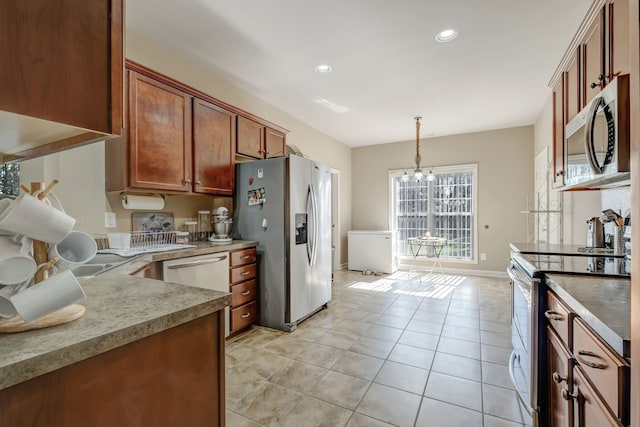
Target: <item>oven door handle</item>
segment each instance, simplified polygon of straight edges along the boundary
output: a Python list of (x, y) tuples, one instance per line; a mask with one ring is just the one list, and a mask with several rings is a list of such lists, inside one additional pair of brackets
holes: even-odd
[(514, 371), (514, 367), (516, 359), (518, 358), (516, 350), (513, 350), (510, 356), (509, 361), (509, 372), (510, 378), (516, 392), (517, 396), (530, 416), (534, 417), (534, 413), (538, 412), (537, 410), (531, 407), (529, 402), (526, 402), (522, 395), (517, 383), (516, 383)]

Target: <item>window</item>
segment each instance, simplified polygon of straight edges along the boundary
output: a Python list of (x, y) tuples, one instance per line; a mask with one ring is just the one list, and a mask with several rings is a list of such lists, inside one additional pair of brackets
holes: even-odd
[(20, 189), (19, 163), (8, 163), (0, 165), (0, 194), (5, 194), (9, 195), (18, 196)]
[(476, 210), (477, 164), (433, 168), (434, 180), (430, 181), (425, 178), (418, 181), (412, 177), (407, 181), (403, 181), (404, 170), (390, 170), (390, 189), (391, 229), (396, 231), (396, 246), (399, 257), (411, 257), (412, 253), (406, 242), (408, 238), (424, 236), (428, 232), (433, 236), (443, 237), (447, 238), (447, 245), (439, 256), (443, 259), (476, 262), (476, 241), (477, 219)]

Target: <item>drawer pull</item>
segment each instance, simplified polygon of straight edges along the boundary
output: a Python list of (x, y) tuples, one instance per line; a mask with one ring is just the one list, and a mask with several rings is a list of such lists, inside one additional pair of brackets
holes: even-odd
[(567, 381), (567, 377), (565, 376), (563, 376), (557, 372), (555, 372), (552, 374), (552, 378), (554, 382), (559, 384)]
[(552, 320), (560, 321), (564, 320), (564, 317), (560, 314), (552, 310), (546, 310), (544, 314), (547, 319)]
[(590, 361), (581, 356), (587, 356), (599, 359), (603, 359), (600, 356), (592, 352), (583, 350), (579, 350), (576, 357), (579, 362), (585, 365), (595, 369), (605, 369), (608, 365)]
[(242, 274), (240, 275), (245, 276), (250, 274), (250, 271), (245, 271), (240, 273)]
[(566, 389), (562, 389), (561, 392), (561, 396), (564, 400), (569, 401), (573, 399), (577, 399), (578, 398), (578, 394), (577, 392), (571, 393)]
[(243, 255), (245, 256), (241, 256), (240, 259), (248, 259), (252, 257), (249, 255)]
[(249, 295), (252, 292), (249, 290), (247, 290), (243, 292), (240, 294), (243, 296)]
[(250, 313), (244, 313), (246, 314), (242, 314), (241, 317), (244, 318), (248, 318), (250, 315)]

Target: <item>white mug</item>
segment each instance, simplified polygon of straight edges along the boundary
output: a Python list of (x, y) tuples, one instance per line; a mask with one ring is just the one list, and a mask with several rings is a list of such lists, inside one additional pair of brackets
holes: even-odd
[(97, 245), (93, 237), (85, 232), (77, 231), (71, 231), (60, 243), (50, 246), (48, 253), (49, 260), (55, 257), (59, 258), (55, 265), (59, 271), (70, 269), (78, 265), (85, 263), (95, 257), (97, 250)]
[(29, 286), (33, 284), (33, 278), (30, 279), (16, 286), (0, 286), (0, 317), (11, 318), (17, 315), (17, 312), (11, 301), (11, 297), (27, 288)]
[(27, 323), (65, 307), (85, 297), (85, 294), (77, 279), (70, 270), (67, 270), (51, 276), (47, 279), (24, 290), (11, 296), (10, 299), (16, 311), (22, 318)]
[(36, 262), (30, 254), (32, 243), (30, 238), (22, 237), (18, 243), (15, 238), (7, 236), (0, 236), (0, 285), (17, 285), (31, 279), (37, 270)]
[(48, 200), (41, 201), (29, 194), (24, 193), (14, 200), (4, 199), (0, 200), (0, 228), (13, 233), (24, 235), (32, 239), (42, 241), (51, 244), (56, 244), (63, 240), (71, 230), (75, 224), (75, 219), (67, 214), (63, 211), (52, 206)]

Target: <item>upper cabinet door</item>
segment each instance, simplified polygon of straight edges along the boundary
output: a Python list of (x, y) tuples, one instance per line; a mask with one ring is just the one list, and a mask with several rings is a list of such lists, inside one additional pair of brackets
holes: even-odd
[(283, 133), (267, 127), (265, 130), (265, 158), (277, 157), (281, 157), (285, 155), (285, 134)]
[(193, 121), (194, 143), (194, 183), (193, 192), (224, 195), (232, 195), (234, 187), (234, 158), (233, 144), (235, 140), (235, 114), (213, 104), (194, 97), (194, 116)]
[(573, 119), (578, 113), (582, 107), (580, 89), (580, 59), (581, 51), (580, 49), (576, 49), (571, 57), (567, 70), (563, 75), (564, 85), (565, 119), (565, 123), (567, 123)]
[(237, 130), (236, 153), (239, 154), (255, 158), (264, 158), (264, 134), (263, 132), (264, 126), (254, 121), (238, 115), (237, 122)]
[(556, 188), (564, 186), (564, 133), (565, 129), (564, 114), (564, 94), (563, 85), (566, 73), (564, 73), (562, 79), (560, 79), (553, 91), (553, 169), (554, 173), (553, 180), (553, 187)]
[(597, 95), (606, 83), (604, 61), (605, 63), (605, 8), (603, 8), (589, 28), (583, 41), (582, 62), (583, 68), (582, 89), (583, 87), (581, 108), (583, 107)]
[(129, 170), (129, 184), (131, 188), (177, 191), (191, 191), (191, 110), (192, 97), (184, 92), (133, 71), (129, 71), (129, 104), (128, 117), (129, 155), (130, 159)]
[(630, 71), (629, 57), (630, 41), (629, 16), (629, 0), (610, 0), (607, 10), (607, 22), (609, 27), (608, 36), (608, 55), (607, 59), (608, 69), (607, 76), (609, 82), (617, 76), (623, 74), (628, 74)]
[[(0, 1), (0, 110), (25, 116), (22, 120), (9, 116), (5, 119), (19, 124), (18, 130), (24, 137), (11, 142), (8, 147), (4, 140), (0, 151), (16, 154), (17, 158), (27, 158), (50, 153), (82, 144), (101, 135), (121, 135), (123, 126), (123, 82), (124, 60), (123, 37), (123, 0), (44, 0), (8, 1)], [(27, 116), (43, 119), (50, 122), (27, 122)], [(24, 127), (32, 125), (39, 131), (36, 135)], [(71, 141), (65, 137), (81, 133)], [(70, 126), (68, 130), (59, 124)]]

